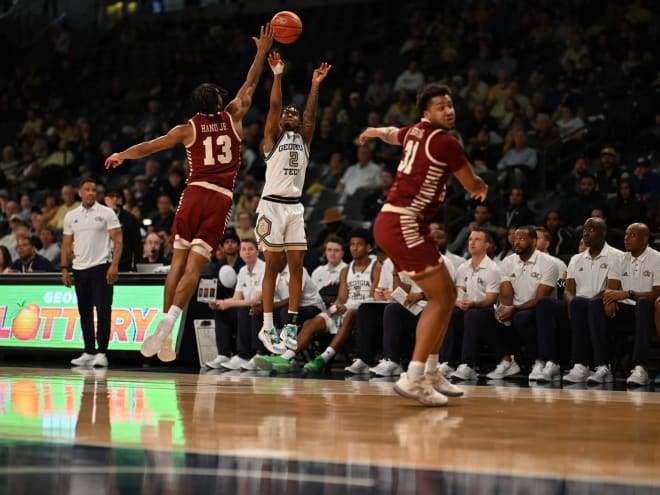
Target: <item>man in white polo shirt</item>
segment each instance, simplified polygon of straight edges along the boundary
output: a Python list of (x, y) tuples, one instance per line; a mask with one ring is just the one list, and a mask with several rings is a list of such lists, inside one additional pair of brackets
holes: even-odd
[[(554, 293), (558, 277), (557, 265), (547, 256), (536, 250), (537, 232), (532, 225), (516, 229), (514, 237), (513, 254), (503, 260), (500, 269), (502, 276), (499, 303), (496, 309), (472, 312), (465, 315), (465, 326), (479, 329), (489, 336), (495, 353), (502, 355), (502, 360), (493, 371), (487, 374), (488, 379), (502, 379), (516, 374), (521, 370), (513, 357), (510, 342), (513, 336), (508, 333), (512, 330), (525, 342), (528, 352), (533, 356), (538, 355), (536, 338), (535, 307), (539, 300)], [(544, 364), (537, 360), (534, 365), (532, 373), (542, 370)]]
[[(459, 266), (456, 277), (457, 297), (450, 322), (447, 334), (440, 350), (441, 370), (445, 375), (461, 380), (468, 380), (477, 378), (475, 367), (479, 350), (481, 333), (479, 327), (469, 327), (465, 325), (465, 316), (469, 313), (477, 311), (493, 312), (492, 308), (498, 297), (500, 291), (501, 273), (496, 263), (486, 254), (493, 241), (492, 235), (488, 230), (481, 227), (475, 227), (469, 236), (467, 248), (471, 258)], [(459, 359), (461, 364), (453, 370)]]
[[(85, 179), (80, 186), (78, 193), (82, 201), (80, 206), (68, 212), (64, 217), (61, 256), (62, 283), (68, 288), (74, 283), (77, 298), (81, 326), (85, 348), (81, 356), (72, 360), (71, 364), (78, 366), (96, 366), (105, 367), (109, 364), (106, 355), (110, 336), (111, 310), (113, 295), (113, 285), (118, 277), (118, 266), (123, 246), (121, 227), (117, 216), (113, 210), (96, 202), (96, 182), (92, 179)], [(94, 311), (95, 307), (97, 315), (97, 328), (95, 333), (94, 324)], [(72, 273), (68, 269), (70, 258), (73, 258)]]
[(584, 383), (591, 374), (588, 364), (592, 362), (592, 348), (589, 329), (588, 309), (591, 298), (601, 297), (606, 285), (608, 275), (613, 267), (624, 254), (606, 243), (607, 228), (603, 218), (593, 217), (585, 221), (582, 232), (582, 238), (587, 249), (571, 258), (567, 271), (567, 281), (562, 300), (553, 298), (543, 298), (537, 303), (536, 314), (539, 342), (539, 356), (546, 364), (537, 381), (548, 382), (560, 377), (557, 343), (568, 339), (569, 328), (571, 332), (571, 361), (575, 364), (563, 380), (573, 383)]
[(626, 229), (624, 240), (626, 251), (618, 264), (613, 267), (608, 276), (607, 286), (602, 299), (593, 299), (589, 306), (590, 331), (594, 349), (594, 363), (597, 369), (586, 381), (593, 383), (601, 383), (612, 378), (609, 366), (608, 334), (616, 328), (618, 332), (634, 330), (635, 341), (633, 349), (632, 360), (634, 367), (627, 381), (627, 385), (644, 386), (650, 382), (645, 366), (648, 360), (651, 336), (654, 332), (654, 301), (660, 294), (660, 253), (649, 246), (650, 234), (649, 228), (644, 223), (633, 223)]

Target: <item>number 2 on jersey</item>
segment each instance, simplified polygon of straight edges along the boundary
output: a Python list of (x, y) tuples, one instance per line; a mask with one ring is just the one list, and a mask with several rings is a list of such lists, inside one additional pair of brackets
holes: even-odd
[(412, 166), (414, 162), (417, 151), (420, 143), (417, 141), (413, 141), (409, 140), (406, 144), (403, 157), (398, 166), (397, 171), (406, 174), (410, 174), (412, 170)]
[(204, 166), (210, 166), (215, 165), (216, 161), (221, 164), (225, 164), (230, 163), (232, 158), (231, 143), (230, 137), (226, 135), (219, 135), (216, 140), (216, 144), (220, 149), (220, 153), (215, 158), (213, 155), (213, 146), (212, 137), (209, 136), (202, 142), (205, 149)]

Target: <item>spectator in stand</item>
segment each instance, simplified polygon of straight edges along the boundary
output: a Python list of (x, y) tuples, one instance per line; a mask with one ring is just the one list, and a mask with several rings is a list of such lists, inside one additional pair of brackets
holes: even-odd
[(504, 103), (510, 95), (510, 74), (505, 70), (500, 70), (497, 74), (497, 83), (490, 87), (486, 101), (486, 106), (491, 109), (489, 113), (493, 118), (498, 119), (502, 117), (504, 110)]
[(497, 222), (497, 226), (498, 235), (503, 236), (507, 233), (507, 229), (511, 227), (518, 227), (524, 225), (530, 225), (535, 223), (535, 215), (529, 208), (526, 203), (524, 189), (520, 187), (513, 187), (510, 191), (508, 199), (508, 204), (505, 210), (500, 210), (500, 214)]
[(401, 73), (397, 77), (394, 84), (393, 91), (397, 92), (403, 89), (412, 94), (416, 94), (419, 89), (424, 85), (425, 81), (424, 74), (419, 69), (419, 65), (418, 61), (413, 59), (409, 61), (406, 69)]
[(18, 255), (17, 250), (17, 243), (20, 238), (29, 235), (29, 232), (25, 224), (15, 212), (9, 216), (9, 223), (10, 231), (0, 239), (0, 245), (8, 248), (12, 259), (16, 259)]
[(122, 208), (123, 199), (122, 192), (118, 189), (110, 189), (104, 197), (104, 204), (114, 211), (118, 218), (122, 228), (123, 244), (123, 248), (119, 264), (119, 272), (126, 272), (137, 271), (137, 265), (141, 260), (143, 256), (142, 238), (140, 231), (140, 225), (137, 218), (131, 213)]
[(565, 175), (561, 180), (561, 189), (567, 196), (579, 192), (582, 178), (584, 176), (590, 174), (588, 161), (585, 156), (579, 156), (575, 159), (574, 165), (569, 174)]
[(653, 198), (657, 198), (660, 197), (660, 174), (652, 170), (650, 161), (647, 156), (639, 156), (635, 162), (632, 180), (633, 188), (643, 201)]
[(371, 160), (371, 151), (367, 145), (359, 145), (357, 154), (358, 156), (358, 161), (347, 169), (336, 188), (336, 192), (343, 192), (350, 196), (360, 189), (375, 190), (379, 188), (379, 179), (382, 168)]
[(566, 100), (559, 106), (558, 117), (555, 123), (559, 130), (559, 134), (563, 143), (562, 148), (562, 155), (569, 156), (579, 150), (582, 142), (586, 134), (585, 122), (579, 117), (575, 115), (575, 109), (572, 102)]
[(342, 154), (338, 152), (334, 152), (330, 157), (327, 169), (322, 173), (315, 183), (310, 186), (307, 191), (307, 194), (313, 194), (325, 189), (335, 190), (345, 172), (345, 160)]
[(389, 83), (385, 78), (385, 74), (383, 69), (376, 69), (372, 75), (372, 81), (367, 87), (365, 95), (365, 102), (369, 107), (370, 109), (382, 112), (385, 108), (385, 106), (389, 100), (392, 91)]
[(61, 249), (55, 238), (55, 232), (52, 227), (46, 226), (39, 232), (39, 237), (42, 247), (38, 250), (38, 254), (44, 257), (53, 264), (53, 265), (57, 271), (60, 267), (60, 257)]
[(586, 380), (591, 383), (611, 382), (613, 378), (610, 366), (609, 337), (613, 331), (629, 333), (634, 329), (634, 343), (632, 357), (633, 370), (627, 380), (627, 384), (633, 386), (646, 386), (649, 382), (647, 370), (651, 338), (653, 334), (654, 310), (654, 302), (660, 295), (660, 254), (649, 246), (650, 232), (646, 224), (634, 223), (627, 228), (624, 239), (626, 251), (608, 274), (607, 287), (602, 298), (592, 299), (589, 305), (590, 334), (593, 343), (595, 372)]
[(605, 146), (600, 152), (600, 167), (596, 172), (597, 176), (598, 188), (600, 192), (607, 195), (617, 193), (619, 181), (622, 175), (622, 171), (618, 165), (618, 154), (614, 147), (610, 146)]
[(162, 264), (163, 258), (161, 247), (161, 240), (156, 232), (150, 232), (145, 237), (143, 243), (143, 254), (140, 263), (145, 264)]
[[(475, 105), (471, 116), (466, 127), (465, 134), (467, 143), (474, 145), (477, 140), (477, 136), (484, 128), (489, 134), (489, 141), (494, 145), (501, 144), (502, 140), (496, 133), (497, 127), (497, 122), (492, 117), (488, 115), (485, 104), (479, 103), (475, 104)], [(499, 137), (499, 142), (495, 142), (494, 136)]]
[(497, 165), (497, 169), (500, 173), (497, 181), (502, 185), (507, 185), (510, 187), (517, 187), (522, 188), (530, 184), (532, 171), (536, 170), (537, 162), (537, 151), (527, 146), (527, 136), (524, 130), (521, 126), (516, 126), (512, 132), (513, 136), (514, 146), (506, 152)]
[(400, 126), (412, 125), (418, 118), (418, 110), (409, 92), (403, 89), (398, 91), (397, 100), (389, 106), (387, 111), (382, 121), (387, 125)]
[(258, 187), (257, 183), (251, 177), (247, 177), (243, 183), (241, 190), (241, 193), (234, 207), (233, 214), (235, 222), (239, 214), (244, 211), (248, 212), (254, 217), (256, 214), (256, 209), (259, 202)]
[(56, 270), (52, 263), (45, 257), (37, 253), (36, 242), (38, 241), (35, 237), (26, 236), (18, 239), (17, 244), (18, 259), (13, 262), (11, 269), (16, 272), (21, 273), (46, 272), (55, 272)]
[(320, 250), (324, 248), (326, 242), (330, 235), (335, 235), (342, 239), (345, 245), (348, 241), (348, 236), (351, 231), (351, 227), (343, 221), (346, 218), (337, 207), (333, 207), (324, 209), (324, 217), (318, 222), (326, 226), (319, 234), (316, 240), (312, 246)]
[(254, 222), (253, 217), (251, 213), (247, 211), (241, 211), (237, 216), (237, 223), (235, 231), (241, 241), (249, 239), (256, 239), (256, 235), (254, 231)]
[(596, 177), (592, 174), (584, 174), (580, 181), (580, 193), (567, 195), (562, 214), (562, 218), (567, 219), (568, 226), (574, 228), (579, 225), (582, 225), (586, 219), (592, 216), (592, 211), (597, 208), (606, 212), (607, 205), (605, 200), (601, 193), (596, 190)]
[(450, 262), (447, 266), (448, 270), (451, 274), (456, 271), (459, 266), (466, 260), (463, 257), (448, 250), (449, 240), (446, 232), (440, 223), (436, 222), (430, 222), (429, 227), (430, 233), (436, 245), (439, 254), (448, 261)]
[(485, 82), (481, 80), (480, 74), (478, 70), (474, 68), (470, 68), (467, 72), (467, 84), (460, 90), (460, 94), (467, 102), (468, 108), (472, 111), (477, 104), (484, 104), (488, 95), (489, 87)]
[(383, 169), (380, 173), (379, 189), (374, 191), (363, 198), (362, 203), (361, 212), (363, 221), (373, 221), (380, 210), (386, 199), (394, 180), (394, 175), (389, 169)]
[(151, 217), (151, 221), (150, 230), (154, 232), (163, 229), (171, 231), (174, 220), (175, 214), (170, 196), (166, 194), (162, 194), (158, 196), (157, 205), (157, 213)]
[(163, 257), (163, 265), (171, 265), (174, 250), (170, 231), (163, 229), (156, 232), (161, 240), (161, 249)]
[(560, 150), (558, 135), (556, 129), (552, 127), (552, 122), (548, 114), (539, 111), (534, 120), (533, 127), (528, 133), (528, 145), (539, 152), (539, 163), (544, 163), (546, 171), (554, 170), (552, 166), (557, 160)]
[(2, 151), (2, 159), (0, 159), (0, 187), (5, 188), (12, 188), (16, 179), (17, 170), (20, 162), (15, 157), (15, 151), (14, 147), (10, 145), (5, 145)]
[(490, 207), (485, 203), (479, 203), (475, 205), (473, 212), (473, 220), (467, 225), (462, 228), (456, 236), (454, 240), (449, 246), (450, 251), (459, 255), (460, 256), (465, 256), (468, 251), (468, 243), (471, 232), (476, 228), (495, 230), (495, 226), (490, 221), (492, 216)]
[(171, 198), (174, 207), (178, 206), (180, 197), (185, 187), (185, 181), (184, 174), (181, 168), (177, 167), (174, 167), (169, 170), (167, 181), (163, 183), (161, 190)]
[(623, 233), (628, 225), (637, 222), (647, 224), (647, 209), (645, 204), (636, 196), (631, 179), (625, 178), (619, 180), (618, 187), (618, 191), (616, 197), (609, 202), (609, 206), (610, 216), (608, 224), (612, 230)]
[(470, 161), (473, 165), (476, 173), (482, 177), (490, 186), (495, 183), (496, 176), (495, 171), (498, 163), (501, 157), (501, 146), (495, 145), (491, 143), (489, 129), (484, 126), (478, 132), (474, 141), (468, 146), (467, 155)]
[(77, 193), (71, 185), (64, 185), (61, 189), (61, 197), (63, 204), (59, 206), (57, 210), (49, 224), (56, 229), (62, 229), (65, 215), (79, 206), (80, 202), (75, 199)]

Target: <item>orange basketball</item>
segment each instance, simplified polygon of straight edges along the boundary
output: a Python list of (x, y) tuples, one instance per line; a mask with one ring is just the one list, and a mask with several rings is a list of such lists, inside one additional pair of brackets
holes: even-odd
[(295, 13), (288, 11), (280, 11), (274, 15), (271, 21), (271, 25), (274, 39), (279, 42), (285, 44), (289, 44), (295, 42), (300, 36), (302, 32), (302, 23), (299, 17)]

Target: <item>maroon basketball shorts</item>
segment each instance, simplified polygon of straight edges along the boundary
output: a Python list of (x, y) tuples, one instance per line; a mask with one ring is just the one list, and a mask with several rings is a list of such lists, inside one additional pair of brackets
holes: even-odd
[(391, 259), (397, 271), (402, 271), (420, 273), (431, 267), (439, 265), (440, 254), (429, 233), (428, 225), (415, 216), (410, 216), (392, 212), (379, 212), (374, 225), (374, 234), (377, 245), (383, 249)]

